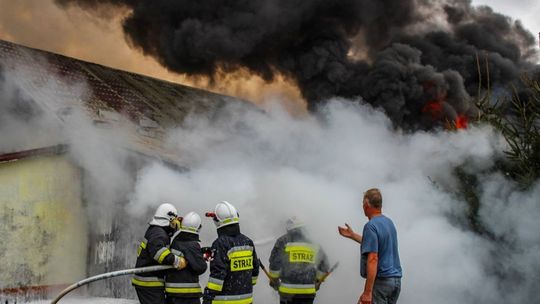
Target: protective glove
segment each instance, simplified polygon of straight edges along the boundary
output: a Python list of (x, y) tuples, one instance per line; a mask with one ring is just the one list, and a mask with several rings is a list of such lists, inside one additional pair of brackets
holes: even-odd
[(181, 224), (182, 218), (180, 217), (176, 217), (170, 221), (170, 226), (176, 231), (177, 231), (181, 228)]
[(279, 285), (280, 285), (280, 281), (277, 277), (276, 279), (273, 279), (269, 280), (269, 284), (274, 290), (278, 291)]
[(211, 247), (203, 247), (202, 246), (201, 251), (203, 255), (203, 259), (208, 262), (212, 261), (214, 257), (214, 250), (211, 249)]
[(175, 255), (175, 260), (173, 265), (177, 270), (181, 270), (185, 268), (187, 266), (187, 262), (185, 258), (184, 257), (176, 256)]

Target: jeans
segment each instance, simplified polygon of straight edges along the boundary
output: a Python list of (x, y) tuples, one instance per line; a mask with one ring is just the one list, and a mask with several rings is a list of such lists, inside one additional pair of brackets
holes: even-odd
[(374, 285), (373, 291), (373, 295), (372, 304), (393, 304), (397, 303), (401, 288), (401, 278), (397, 277), (393, 277), (389, 278), (376, 278)]

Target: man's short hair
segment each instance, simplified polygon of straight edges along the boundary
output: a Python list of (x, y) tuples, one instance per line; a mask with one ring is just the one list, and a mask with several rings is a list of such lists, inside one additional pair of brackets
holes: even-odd
[(382, 196), (378, 188), (374, 188), (367, 190), (364, 194), (364, 198), (368, 200), (369, 205), (375, 208), (380, 209), (382, 208)]

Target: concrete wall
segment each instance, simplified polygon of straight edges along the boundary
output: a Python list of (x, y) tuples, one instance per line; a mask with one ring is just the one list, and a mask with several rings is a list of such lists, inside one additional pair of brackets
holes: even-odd
[(55, 155), (23, 159), (15, 161), (0, 163), (0, 289), (47, 285), (70, 284), (86, 276), (88, 241), (88, 227), (82, 199), (81, 171), (61, 155)]

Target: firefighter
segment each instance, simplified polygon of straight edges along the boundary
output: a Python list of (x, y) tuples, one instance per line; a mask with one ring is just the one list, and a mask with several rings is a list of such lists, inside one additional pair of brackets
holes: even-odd
[[(150, 225), (145, 234), (144, 239), (139, 245), (135, 268), (142, 267), (160, 265), (173, 265), (176, 269), (180, 270), (186, 267), (187, 263), (184, 257), (172, 253), (169, 248), (170, 238), (179, 227), (180, 223), (180, 219), (177, 215), (177, 210), (173, 205), (166, 203), (159, 206), (149, 224)], [(132, 279), (132, 284), (135, 288), (138, 297), (141, 304), (165, 304), (165, 285), (164, 281), (165, 271), (157, 271), (136, 275)]]
[(325, 275), (329, 270), (327, 258), (321, 247), (312, 242), (305, 236), (304, 225), (297, 217), (291, 217), (286, 222), (286, 234), (280, 237), (276, 242), (272, 250), (269, 262), (270, 285), (279, 292), (280, 298), (280, 304), (306, 303), (307, 304), (313, 303), (317, 291)]
[(203, 257), (203, 253), (199, 244), (199, 232), (201, 228), (201, 218), (196, 212), (190, 212), (183, 217), (179, 231), (174, 236), (170, 246), (171, 252), (178, 256), (182, 256), (186, 259), (188, 266), (180, 271), (172, 270), (167, 273), (165, 281), (165, 288), (167, 299), (167, 304), (200, 304), (200, 299), (202, 295), (202, 290), (199, 284), (199, 276), (205, 272), (207, 268), (206, 262)]
[(218, 238), (213, 243), (211, 248), (214, 253), (213, 258), (210, 263), (210, 276), (203, 297), (203, 304), (249, 304), (253, 303), (253, 287), (256, 283), (259, 271), (259, 265), (253, 241), (249, 238), (240, 232), (239, 219), (238, 213), (234, 206), (224, 201), (217, 204), (213, 213), (207, 213), (206, 216), (212, 217), (217, 229)]

